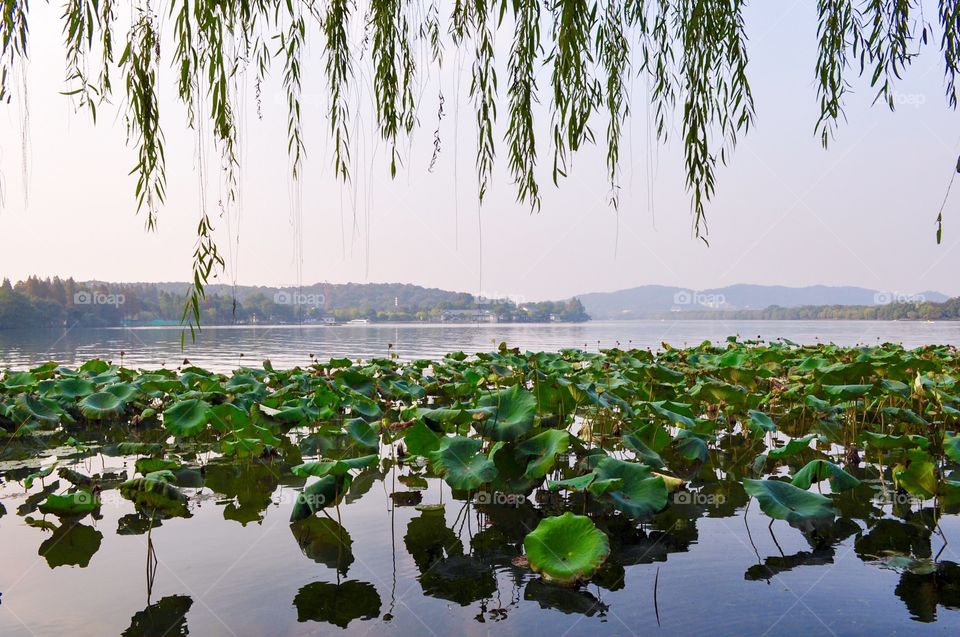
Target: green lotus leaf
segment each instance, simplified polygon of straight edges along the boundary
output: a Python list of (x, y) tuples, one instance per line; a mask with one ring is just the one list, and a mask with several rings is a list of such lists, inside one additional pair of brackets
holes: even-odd
[(210, 421), (214, 429), (224, 432), (237, 431), (245, 429), (250, 426), (251, 421), (250, 414), (233, 403), (221, 403), (211, 407), (209, 413), (210, 417)]
[(590, 578), (605, 562), (610, 552), (609, 540), (606, 535), (596, 527), (590, 518), (567, 512), (560, 516), (544, 518), (524, 539), (524, 549), (531, 568), (549, 582), (570, 586)]
[(379, 460), (379, 456), (374, 454), (354, 458), (333, 460), (324, 460), (305, 463), (292, 467), (291, 472), (295, 475), (303, 477), (309, 476), (318, 477), (323, 477), (328, 475), (341, 476), (353, 469), (360, 469), (375, 466)]
[(939, 490), (934, 459), (925, 451), (918, 449), (912, 449), (907, 452), (909, 462), (896, 465), (892, 471), (895, 484), (903, 488), (912, 495), (926, 499), (934, 496)]
[(688, 428), (693, 428), (697, 425), (692, 411), (689, 404), (667, 401), (659, 401), (647, 403), (654, 413), (664, 417), (671, 422), (677, 425)]
[(82, 487), (88, 491), (93, 485), (94, 481), (91, 477), (68, 468), (63, 467), (58, 470), (58, 477), (78, 487)]
[[(660, 511), (666, 507), (669, 494), (663, 476), (652, 476), (651, 468), (637, 463), (624, 461), (611, 457), (601, 457), (594, 470), (601, 485), (611, 500), (614, 507), (631, 517), (636, 518), (648, 516)], [(609, 480), (621, 480), (622, 483), (618, 489), (614, 483), (602, 484)], [(592, 485), (593, 493), (600, 487)]]
[(206, 402), (199, 399), (188, 399), (179, 401), (164, 411), (163, 416), (163, 424), (166, 429), (176, 436), (186, 437), (193, 436), (203, 431), (211, 420), (211, 406)]
[(557, 460), (557, 455), (565, 453), (569, 444), (569, 433), (565, 431), (550, 429), (528, 439), (518, 445), (518, 452), (522, 455), (530, 457), (524, 476), (530, 479), (541, 479), (554, 468)]
[(97, 392), (82, 399), (79, 403), (80, 410), (84, 417), (90, 420), (100, 420), (118, 416), (123, 411), (123, 403), (118, 397), (111, 393), (107, 392)]
[(59, 407), (54, 401), (34, 398), (27, 394), (19, 394), (16, 399), (16, 406), (28, 417), (40, 421), (54, 423), (59, 422), (63, 414), (62, 410)]
[(433, 428), (440, 431), (444, 430), (444, 425), (450, 424), (457, 425), (468, 423), (472, 420), (471, 414), (464, 409), (458, 408), (441, 407), (432, 409), (420, 408), (417, 411), (417, 419), (436, 426)]
[(747, 494), (757, 499), (763, 512), (773, 518), (795, 523), (811, 520), (833, 519), (835, 513), (830, 499), (822, 495), (801, 489), (787, 482), (776, 480), (761, 480), (745, 479), (742, 483)]
[(151, 455), (163, 453), (164, 449), (163, 445), (159, 443), (124, 442), (117, 445), (116, 451), (117, 455)]
[(752, 431), (756, 434), (771, 433), (777, 431), (776, 425), (769, 415), (757, 410), (748, 410), (749, 419), (748, 423)]
[(55, 461), (53, 463), (38, 471), (30, 473), (24, 480), (24, 488), (28, 490), (31, 489), (35, 480), (44, 478), (52, 474), (52, 473), (56, 468), (59, 462)]
[(135, 470), (140, 473), (145, 475), (150, 473), (164, 470), (173, 471), (180, 468), (180, 464), (174, 460), (159, 458), (140, 458), (135, 463)]
[(944, 453), (952, 460), (956, 462), (960, 462), (960, 435), (956, 435), (952, 432), (946, 432), (945, 435), (943, 445)]
[(69, 377), (67, 378), (61, 378), (56, 381), (54, 385), (54, 393), (65, 398), (71, 399), (82, 398), (95, 392), (95, 384), (88, 380), (76, 377)]
[(558, 481), (547, 481), (547, 489), (551, 491), (562, 490), (566, 490), (578, 492), (585, 492), (597, 478), (595, 471), (578, 476)]
[(460, 436), (444, 437), (438, 449), (430, 454), (430, 458), (436, 471), (443, 476), (445, 480), (452, 488), (460, 490), (472, 490), (494, 479), (498, 473), (493, 461), (481, 453), (482, 441)]
[(328, 474), (309, 485), (299, 494), (291, 512), (290, 522), (296, 522), (309, 518), (328, 506), (335, 506), (343, 497), (349, 486), (350, 478), (349, 474), (338, 475)]
[(121, 495), (147, 511), (156, 511), (171, 517), (191, 517), (187, 507), (188, 500), (187, 496), (165, 479), (156, 479), (151, 473), (150, 476), (128, 480), (119, 486)]
[(828, 478), (833, 492), (839, 492), (860, 486), (860, 480), (848, 473), (836, 464), (819, 458), (810, 462), (797, 472), (791, 480), (791, 484), (801, 489), (808, 490), (810, 486)]
[(348, 434), (355, 442), (364, 447), (375, 448), (379, 446), (380, 438), (376, 431), (365, 420), (358, 418), (353, 418), (348, 421), (345, 427)]
[(112, 394), (118, 398), (121, 402), (125, 403), (138, 394), (137, 389), (132, 386), (128, 383), (121, 382), (112, 384), (104, 388), (103, 391)]
[(869, 392), (873, 388), (873, 384), (850, 384), (846, 385), (822, 385), (823, 391), (829, 396), (835, 398), (839, 398), (843, 400), (848, 400), (862, 396)]
[(686, 430), (680, 429), (677, 433), (675, 441), (675, 447), (677, 451), (683, 458), (693, 461), (706, 462), (709, 450), (706, 442), (700, 437)]
[(8, 390), (23, 390), (32, 388), (37, 383), (38, 379), (32, 374), (28, 372), (22, 372), (12, 373), (8, 372), (3, 384)]
[(266, 446), (261, 439), (257, 438), (242, 437), (228, 440), (221, 441), (221, 449), (224, 454), (230, 456), (235, 456), (241, 458), (253, 457), (261, 455), (265, 450)]
[(926, 426), (930, 423), (911, 409), (900, 407), (885, 407), (881, 409), (881, 413), (887, 421), (900, 421), (912, 424)]
[(99, 501), (91, 492), (84, 490), (78, 490), (72, 493), (64, 495), (49, 495), (45, 501), (39, 505), (39, 509), (42, 513), (55, 515), (62, 517), (84, 516), (95, 510), (100, 505)]
[(883, 450), (917, 448), (925, 450), (929, 447), (929, 439), (923, 436), (917, 435), (902, 435), (880, 434), (867, 431), (862, 431), (861, 436), (862, 440), (868, 445)]
[(422, 421), (417, 421), (414, 425), (407, 429), (404, 435), (404, 442), (408, 453), (415, 456), (428, 457), (430, 453), (437, 450), (440, 446), (441, 438), (438, 434), (425, 425)]
[(656, 468), (660, 468), (664, 467), (664, 463), (659, 454), (648, 446), (637, 432), (633, 432), (622, 437), (623, 445), (637, 454), (639, 460), (649, 466)]
[(674, 440), (668, 431), (665, 429), (661, 423), (651, 420), (639, 426), (631, 433), (625, 437), (625, 442), (639, 441), (652, 451), (659, 454)]
[(495, 441), (510, 441), (515, 440), (529, 431), (533, 424), (537, 405), (536, 397), (530, 392), (517, 385), (513, 385), (498, 392), (484, 395), (478, 402), (479, 407), (478, 412), (487, 415), (484, 419), (475, 421), (474, 426), (481, 435)]
[(767, 453), (768, 458), (775, 461), (793, 457), (810, 448), (810, 442), (819, 438), (817, 434), (810, 433), (802, 437), (789, 440), (783, 447), (771, 448)]

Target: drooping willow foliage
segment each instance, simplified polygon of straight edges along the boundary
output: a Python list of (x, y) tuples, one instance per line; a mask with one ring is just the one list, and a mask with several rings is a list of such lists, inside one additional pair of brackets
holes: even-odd
[[(469, 88), (477, 129), (476, 171), (481, 202), (489, 188), (498, 148), (504, 152), (519, 200), (539, 210), (538, 148), (549, 147), (550, 174), (555, 184), (568, 174), (573, 156), (584, 144), (604, 143), (612, 204), (616, 207), (622, 126), (630, 113), (627, 85), (634, 76), (647, 81), (657, 140), (666, 141), (674, 113), (678, 115), (695, 237), (707, 236), (705, 209), (714, 192), (718, 162), (726, 163), (737, 141), (753, 124), (755, 112), (747, 71), (748, 59), (743, 0), (288, 0), (132, 0), (129, 25), (117, 23), (117, 0), (65, 0), (62, 15), (68, 93), (94, 117), (105, 100), (119, 96), (125, 104), (128, 142), (136, 151), (136, 197), (151, 229), (165, 197), (165, 157), (158, 96), (160, 77), (172, 76), (178, 97), (187, 108), (187, 127), (211, 130), (222, 160), (229, 200), (237, 192), (239, 74), (254, 74), (257, 88), (274, 66), (280, 67), (288, 114), (288, 149), (293, 177), (300, 177), (305, 150), (302, 129), (301, 86), (304, 72), (322, 72), (302, 66), (306, 41), (320, 39), (327, 96), (326, 114), (336, 176), (350, 181), (352, 84), (358, 81), (360, 64), (371, 78), (378, 131), (388, 149), (391, 174), (396, 175), (401, 137), (410, 135), (417, 124), (418, 83), (442, 66), (447, 48), (470, 56)], [(821, 107), (815, 130), (826, 147), (843, 115), (844, 97), (854, 76), (867, 76), (878, 100), (894, 108), (894, 84), (922, 46), (937, 37), (944, 61), (947, 103), (956, 109), (960, 46), (960, 0), (938, 0), (935, 13), (920, 0), (817, 0), (819, 55), (813, 70)], [(3, 17), (0, 29), (0, 99), (9, 103), (18, 65), (28, 54), (30, 12), (28, 1), (1, 0)], [(194, 261), (194, 290), (184, 314), (195, 325), (206, 281), (224, 262), (212, 237), (212, 220), (202, 210)], [(500, 31), (512, 31), (505, 83), (498, 78), (495, 40)], [(550, 122), (535, 122), (534, 110), (542, 102), (550, 110)], [(500, 117), (507, 118), (503, 141), (494, 133)], [(159, 46), (171, 38), (175, 47), (169, 52)], [(537, 77), (549, 78), (549, 86), (538, 86)]]

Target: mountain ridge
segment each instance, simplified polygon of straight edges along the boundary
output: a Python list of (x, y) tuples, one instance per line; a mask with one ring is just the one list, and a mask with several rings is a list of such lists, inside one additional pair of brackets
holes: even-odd
[(679, 313), (712, 311), (761, 310), (773, 307), (830, 306), (881, 306), (893, 303), (930, 302), (944, 302), (951, 298), (937, 291), (906, 293), (879, 290), (855, 286), (837, 286), (817, 285), (793, 287), (776, 285), (738, 284), (716, 288), (699, 289), (651, 284), (609, 292), (598, 292), (576, 295), (593, 320), (644, 318), (671, 312)]

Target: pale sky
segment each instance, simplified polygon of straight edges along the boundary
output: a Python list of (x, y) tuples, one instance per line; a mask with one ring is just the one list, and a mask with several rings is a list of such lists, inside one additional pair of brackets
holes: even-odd
[[(689, 199), (683, 187), (682, 149), (677, 134), (649, 160), (644, 80), (633, 82), (632, 119), (625, 127), (620, 214), (608, 207), (603, 147), (585, 150), (575, 158), (572, 176), (555, 188), (550, 181), (549, 112), (538, 113), (543, 211), (533, 215), (516, 200), (502, 148), (491, 192), (478, 211), (474, 157), (476, 132), (473, 110), (466, 97), (470, 62), (447, 47), (443, 75), (426, 85), (413, 143), (403, 142), (404, 165), (394, 181), (366, 107), (357, 123), (355, 184), (345, 189), (332, 178), (320, 44), (316, 32), (305, 68), (304, 125), (309, 155), (302, 185), (302, 282), (406, 282), (453, 290), (537, 300), (658, 283), (700, 289), (739, 283), (856, 285), (906, 294), (930, 289), (960, 295), (960, 192), (951, 197), (945, 212), (944, 245), (935, 245), (935, 217), (960, 150), (955, 113), (946, 107), (941, 59), (936, 42), (926, 48), (897, 88), (900, 105), (895, 113), (871, 104), (874, 91), (857, 79), (846, 107), (848, 122), (826, 152), (813, 132), (819, 109), (812, 77), (817, 51), (815, 2), (793, 2), (755, 2), (747, 11), (749, 70), (757, 108), (757, 125), (739, 144), (729, 167), (719, 169), (717, 195), (708, 209), (710, 247), (691, 237)], [(161, 79), (162, 116), (167, 143), (168, 200), (160, 215), (159, 232), (148, 234), (134, 204), (133, 150), (126, 148), (119, 96), (102, 108), (96, 127), (63, 96), (64, 63), (57, 6), (36, 2), (31, 8), (27, 202), (24, 196), (20, 96), (0, 113), (0, 163), (5, 201), (0, 217), (0, 275), (19, 280), (31, 274), (120, 281), (188, 281), (199, 205), (197, 134), (185, 128), (183, 108), (175, 102), (173, 74), (167, 69)], [(214, 175), (206, 195), (228, 269), (217, 282), (272, 285), (297, 284), (296, 238), (286, 146), (286, 114), (277, 65), (273, 80), (263, 87), (263, 120), (258, 120), (250, 88), (243, 119), (242, 207), (221, 218), (216, 213), (220, 191)], [(433, 173), (428, 172), (440, 85), (447, 99), (441, 128), (442, 150)], [(498, 36), (499, 61), (506, 63), (511, 34), (505, 29)], [(548, 101), (549, 68), (540, 74), (541, 101)], [(602, 141), (605, 121), (598, 118), (593, 127)], [(459, 73), (462, 91), (458, 100), (453, 87)], [(115, 90), (122, 91), (122, 78), (116, 74)]]

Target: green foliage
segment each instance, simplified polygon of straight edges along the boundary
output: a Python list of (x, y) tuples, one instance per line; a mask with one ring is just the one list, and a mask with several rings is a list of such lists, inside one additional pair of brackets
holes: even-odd
[(567, 512), (560, 516), (544, 518), (524, 539), (524, 548), (531, 567), (535, 571), (541, 574), (546, 581), (571, 586), (582, 580), (586, 580), (593, 576), (606, 560), (610, 552), (609, 539), (588, 517)]

